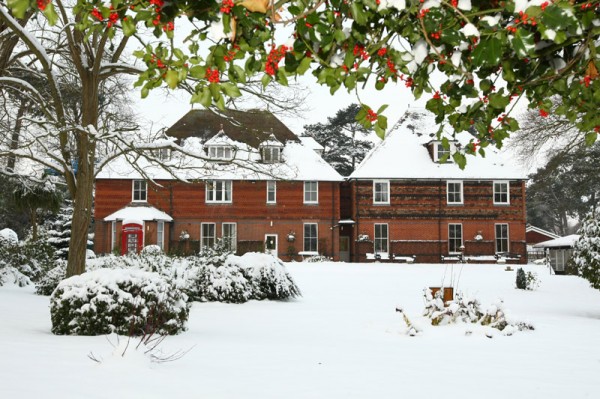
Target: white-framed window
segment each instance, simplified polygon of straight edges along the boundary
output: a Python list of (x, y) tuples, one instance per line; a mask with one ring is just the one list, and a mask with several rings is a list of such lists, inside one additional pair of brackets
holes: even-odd
[(225, 249), (235, 253), (237, 249), (237, 223), (222, 223), (222, 236), (223, 244)]
[(216, 238), (215, 232), (216, 228), (215, 227), (215, 223), (201, 223), (201, 248), (212, 248), (215, 244), (215, 236)]
[(463, 237), (462, 224), (454, 224), (450, 223), (452, 224), (448, 224), (448, 253), (460, 253), (460, 250), (463, 244)]
[(117, 243), (117, 223), (116, 221), (112, 221), (111, 224), (111, 251), (114, 251)]
[(390, 204), (390, 182), (387, 180), (375, 180), (373, 183), (373, 204)]
[(388, 253), (389, 249), (389, 241), (388, 228), (388, 224), (374, 224), (374, 253)]
[(463, 204), (463, 181), (447, 181), (447, 204)]
[(509, 225), (504, 223), (500, 224), (495, 224), (495, 243), (497, 253), (502, 252), (509, 252)]
[(171, 158), (171, 150), (168, 148), (161, 148), (163, 149), (153, 150), (152, 153), (156, 158), (163, 161), (170, 160)]
[(505, 181), (493, 181), (493, 204), (510, 204), (509, 189), (509, 182)]
[(164, 250), (164, 221), (157, 221), (157, 245), (161, 248), (159, 249)]
[(318, 182), (316, 181), (305, 181), (304, 184), (304, 203), (307, 204), (318, 204)]
[(147, 201), (147, 185), (146, 181), (142, 180), (133, 180), (132, 185), (132, 201), (137, 202), (143, 202)]
[(304, 238), (303, 251), (308, 252), (318, 252), (318, 223), (304, 223)]
[(233, 159), (234, 155), (234, 151), (232, 147), (230, 146), (210, 146), (208, 149), (208, 154), (211, 159), (219, 159), (228, 160)]
[(271, 204), (275, 204), (276, 202), (276, 181), (272, 180), (268, 180), (267, 182), (266, 189), (266, 203)]
[(435, 144), (434, 151), (435, 151), (434, 158), (436, 162), (441, 162), (441, 160), (445, 157), (446, 157), (445, 162), (450, 162), (452, 161), (451, 154), (451, 148), (445, 148), (443, 144), (439, 142)]
[(206, 181), (206, 203), (232, 203), (232, 181), (228, 180), (216, 180), (214, 181)]
[(274, 163), (281, 162), (281, 147), (275, 146), (266, 146), (261, 149), (261, 151), (262, 159), (264, 163)]

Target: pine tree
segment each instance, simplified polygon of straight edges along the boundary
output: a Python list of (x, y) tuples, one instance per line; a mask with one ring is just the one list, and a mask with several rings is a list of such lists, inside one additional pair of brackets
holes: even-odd
[(320, 144), (325, 148), (322, 157), (326, 161), (343, 176), (349, 176), (364, 158), (368, 152), (373, 147), (373, 143), (367, 140), (362, 140), (358, 137), (366, 137), (370, 132), (357, 122), (355, 117), (361, 109), (360, 104), (352, 104), (338, 111), (334, 117), (329, 117), (326, 124), (318, 123), (304, 126), (305, 131), (304, 135), (311, 136)]
[(56, 250), (56, 255), (58, 258), (67, 259), (68, 256), (69, 242), (71, 235), (71, 226), (73, 214), (73, 204), (71, 200), (65, 200), (65, 202), (58, 212), (56, 216), (52, 221), (48, 222), (47, 233), (48, 237), (48, 241)]
[(593, 211), (584, 221), (579, 231), (580, 239), (575, 243), (573, 253), (573, 261), (577, 267), (579, 276), (588, 280), (593, 288), (600, 289), (600, 220), (599, 209), (595, 213)]
[(519, 289), (523, 289), (523, 290), (527, 289), (527, 280), (525, 272), (522, 268), (518, 268), (516, 274), (516, 287)]

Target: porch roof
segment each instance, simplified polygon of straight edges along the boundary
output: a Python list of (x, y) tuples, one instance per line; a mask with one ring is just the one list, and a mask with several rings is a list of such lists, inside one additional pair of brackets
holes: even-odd
[(151, 221), (153, 220), (170, 222), (174, 220), (170, 215), (150, 205), (144, 205), (142, 206), (126, 206), (111, 214), (104, 218), (104, 221), (115, 221), (132, 220)]

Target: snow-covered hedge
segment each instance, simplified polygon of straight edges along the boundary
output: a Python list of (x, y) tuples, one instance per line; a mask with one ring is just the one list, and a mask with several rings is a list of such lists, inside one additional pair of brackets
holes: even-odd
[(21, 241), (9, 239), (0, 239), (0, 269), (5, 277), (9, 275), (17, 276), (19, 281), (17, 284), (22, 285), (29, 285), (32, 281), (36, 281), (44, 275), (49, 270), (56, 266), (56, 258), (53, 247), (48, 244), (43, 238), (35, 241)]
[(272, 300), (292, 298), (301, 296), (301, 292), (286, 269), (281, 260), (269, 254), (261, 253), (247, 253), (239, 257), (232, 255), (228, 257), (227, 264), (232, 266), (236, 266), (243, 270), (243, 273), (249, 281), (252, 287), (252, 299), (268, 299)]
[(51, 295), (61, 281), (65, 278), (66, 272), (66, 261), (62, 260), (57, 262), (58, 265), (52, 269), (46, 272), (35, 284), (36, 289), (35, 290), (36, 294), (48, 296)]
[(100, 269), (66, 279), (61, 282), (51, 296), (51, 310), (52, 332), (59, 335), (96, 335), (114, 333), (125, 335), (141, 335), (145, 333), (176, 334), (184, 330), (189, 314), (189, 306), (186, 302), (185, 294), (175, 288), (164, 278), (156, 273), (133, 269)]

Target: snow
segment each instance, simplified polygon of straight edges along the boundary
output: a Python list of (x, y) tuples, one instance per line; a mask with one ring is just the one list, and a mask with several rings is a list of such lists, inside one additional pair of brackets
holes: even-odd
[(309, 136), (300, 136), (299, 138), (304, 146), (305, 146), (315, 151), (323, 151), (324, 147), (316, 141), (313, 137)]
[[(282, 155), (283, 163), (261, 163), (259, 151), (241, 143), (235, 152), (235, 159), (224, 163), (220, 161), (208, 159), (202, 150), (202, 144), (196, 139), (192, 138), (185, 140), (183, 149), (185, 154), (178, 154), (174, 151), (172, 160), (163, 162), (172, 167), (174, 175), (163, 167), (144, 158), (138, 158), (132, 155), (119, 157), (104, 166), (97, 175), (97, 179), (138, 179), (169, 180), (180, 179), (185, 181), (209, 179), (222, 180), (271, 180), (275, 178), (284, 180), (301, 181), (311, 180), (326, 181), (343, 181), (341, 175), (337, 172), (314, 151), (301, 143), (289, 141), (283, 147)], [(131, 163), (137, 164), (132, 167)]]
[(6, 243), (17, 244), (18, 242), (18, 236), (16, 232), (8, 228), (3, 228), (5, 229), (0, 230), (0, 244), (2, 240), (8, 242)]
[(150, 206), (127, 206), (111, 214), (104, 218), (104, 221), (116, 221), (121, 220), (125, 224), (129, 223), (144, 224), (139, 221), (150, 221), (155, 220), (172, 222), (173, 218), (164, 212), (157, 209), (157, 208)]
[[(467, 166), (462, 170), (454, 163), (437, 163), (432, 160), (425, 145), (429, 141), (436, 139), (437, 126), (434, 122), (434, 115), (425, 110), (410, 109), (402, 120), (389, 132), (386, 138), (368, 154), (350, 177), (358, 179), (464, 179), (525, 179), (526, 175), (507, 155), (490, 146), (485, 149), (487, 157), (475, 156), (467, 156)], [(474, 138), (467, 133), (456, 134), (456, 139), (464, 145)], [(452, 139), (450, 133), (444, 132), (442, 136)]]
[[(78, 398), (171, 398), (184, 397), (219, 398), (388, 398), (438, 396), (453, 398), (495, 398), (594, 398), (600, 388), (597, 376), (600, 371), (600, 292), (591, 289), (586, 281), (578, 277), (549, 275), (543, 267), (525, 266), (526, 270), (538, 272), (542, 284), (535, 292), (514, 289), (515, 273), (496, 265), (465, 265), (457, 285), (467, 298), (478, 298), (484, 310), (502, 301), (512, 318), (534, 324), (535, 331), (516, 332), (510, 337), (492, 329), (473, 324), (457, 324), (435, 327), (421, 314), (424, 308), (422, 288), (439, 284), (445, 274), (451, 274), (450, 266), (440, 265), (310, 263), (291, 263), (286, 265), (303, 292), (303, 298), (286, 302), (252, 301), (242, 305), (215, 303), (193, 303), (187, 332), (166, 338), (160, 347), (165, 354), (190, 351), (175, 362), (154, 363), (135, 352), (114, 351), (115, 337), (93, 337), (53, 336), (50, 332), (48, 298), (34, 295), (31, 288), (0, 287), (0, 376), (0, 397), (61, 399)], [(420, 332), (416, 337), (409, 336), (401, 314), (395, 311), (397, 303)], [(104, 361), (96, 364), (86, 356), (90, 353)]]
[(399, 11), (405, 10), (406, 6), (406, 0), (381, 0), (379, 3), (378, 9), (379, 11), (384, 9), (395, 8)]
[(462, 27), (459, 31), (462, 33), (467, 37), (473, 36), (477, 37), (481, 36), (478, 30), (473, 24), (469, 23)]
[(580, 235), (576, 234), (566, 236), (538, 243), (533, 246), (535, 248), (549, 248), (568, 247), (572, 247), (575, 243), (580, 237)]

